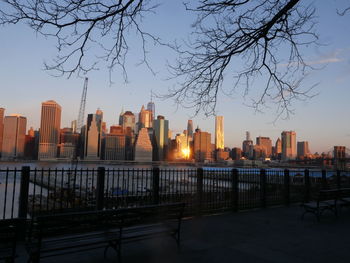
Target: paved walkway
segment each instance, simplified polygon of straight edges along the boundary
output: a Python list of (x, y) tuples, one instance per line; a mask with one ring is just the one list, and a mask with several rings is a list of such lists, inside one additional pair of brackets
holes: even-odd
[[(123, 263), (132, 262), (138, 262), (142, 263), (151, 262), (163, 263), (168, 262), (206, 262), (210, 263), (241, 262), (291, 262), (295, 263), (302, 262), (344, 262), (350, 263), (350, 210), (343, 212), (337, 220), (332, 213), (321, 218), (321, 222), (317, 222), (314, 216), (310, 214), (302, 221), (300, 218), (302, 211), (299, 207), (283, 207), (260, 210), (225, 214), (185, 220), (183, 225), (182, 246), (181, 252), (177, 253), (176, 245), (172, 238), (156, 239), (129, 244), (123, 246)], [(86, 262), (90, 263), (117, 262), (115, 252), (110, 249), (105, 260), (103, 256), (103, 250), (96, 250), (42, 260), (42, 262)], [(25, 258), (21, 257), (17, 262), (25, 262)]]

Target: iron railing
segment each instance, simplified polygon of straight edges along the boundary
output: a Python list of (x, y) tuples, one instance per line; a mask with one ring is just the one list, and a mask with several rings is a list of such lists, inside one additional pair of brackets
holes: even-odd
[(228, 211), (235, 211), (269, 206), (282, 205), (310, 200), (319, 189), (332, 188), (350, 187), (350, 172), (342, 171), (284, 169), (246, 169), (212, 168), (165, 169), (156, 167), (148, 169), (106, 169), (102, 167), (95, 169), (31, 169), (27, 166), (20, 169), (0, 169), (0, 219), (13, 218), (32, 218), (39, 214), (54, 213), (69, 211), (128, 207), (171, 202), (186, 202), (186, 215), (210, 214)]

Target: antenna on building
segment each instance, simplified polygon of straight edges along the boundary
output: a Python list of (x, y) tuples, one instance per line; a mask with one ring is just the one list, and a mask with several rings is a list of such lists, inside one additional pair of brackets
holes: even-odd
[(84, 81), (83, 91), (82, 94), (79, 111), (78, 118), (77, 128), (77, 132), (80, 133), (81, 131), (81, 129), (84, 123), (85, 113), (86, 98), (87, 92), (88, 80), (87, 76)]

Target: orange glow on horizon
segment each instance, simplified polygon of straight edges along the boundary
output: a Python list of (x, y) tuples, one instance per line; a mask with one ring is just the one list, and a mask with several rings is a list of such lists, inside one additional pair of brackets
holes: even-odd
[(183, 148), (182, 150), (182, 154), (185, 159), (188, 159), (190, 155), (190, 150), (187, 146), (187, 148)]

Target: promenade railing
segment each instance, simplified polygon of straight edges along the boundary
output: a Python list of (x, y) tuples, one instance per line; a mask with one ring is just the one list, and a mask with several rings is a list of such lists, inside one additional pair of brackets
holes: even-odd
[(206, 168), (167, 169), (155, 167), (146, 169), (135, 168), (131, 169), (120, 168), (108, 169), (101, 167), (94, 169), (30, 169), (30, 167), (22, 167), (22, 169), (0, 169), (0, 219), (13, 218), (32, 218), (37, 215), (82, 210), (90, 210), (139, 206), (147, 204), (153, 204), (182, 201), (186, 203), (186, 215), (195, 215), (219, 213), (226, 211), (235, 211), (279, 205), (286, 205), (309, 200), (320, 189), (350, 187), (350, 172), (340, 171), (284, 169)]

